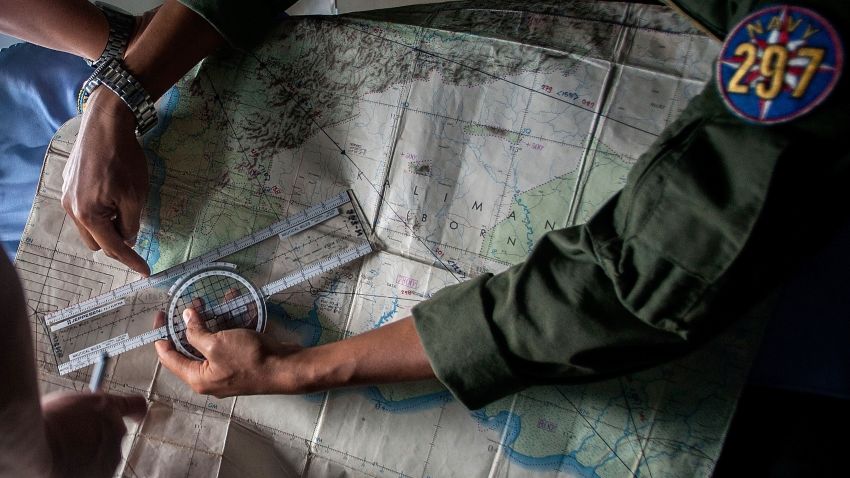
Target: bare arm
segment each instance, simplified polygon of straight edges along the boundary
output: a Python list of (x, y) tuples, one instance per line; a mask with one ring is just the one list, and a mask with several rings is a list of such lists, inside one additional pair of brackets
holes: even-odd
[(415, 328), (412, 316), (401, 320), (348, 339), (312, 348), (302, 349), (301, 354), (290, 361), (281, 363), (280, 369), (291, 368), (311, 372), (307, 376), (301, 378), (308, 392), (341, 387), (422, 380), (436, 378)]
[[(125, 55), (125, 63), (154, 99), (158, 98), (193, 66), (223, 43), (223, 38), (208, 22), (175, 0), (167, 0), (150, 22), (132, 41)], [(88, 0), (64, 0), (44, 1), (22, 0), (0, 0), (0, 32), (47, 48), (71, 53), (90, 60), (97, 59), (103, 51), (108, 38), (109, 26), (104, 15)]]
[[(210, 333), (204, 326), (198, 315), (191, 309), (186, 310), (188, 340), (208, 359), (202, 362), (191, 360), (179, 353), (169, 341), (157, 341), (156, 348), (162, 363), (199, 393), (223, 396), (254, 394), (287, 394), (306, 393), (342, 387), (429, 379), (435, 377), (416, 331), (411, 317), (345, 340), (310, 348), (277, 343), (268, 337), (244, 329)], [(156, 326), (164, 324), (163, 315), (158, 315)]]
[(90, 60), (98, 58), (106, 45), (109, 30), (106, 19), (94, 5), (85, 0), (38, 1), (28, 0), (0, 0), (0, 32), (41, 46), (74, 54)]
[[(138, 232), (141, 211), (145, 203), (148, 189), (147, 164), (135, 134), (135, 118), (119, 97), (100, 86), (91, 94), (81, 130), (64, 174), (62, 205), (76, 224), (83, 242), (92, 250), (103, 249), (106, 254), (145, 276), (150, 272), (147, 264), (132, 248), (132, 242)], [(127, 68), (140, 82), (155, 101), (194, 65), (224, 43), (222, 36), (204, 19), (175, 0), (168, 0), (154, 15), (142, 19), (126, 51), (124, 61)], [(106, 45), (109, 29), (105, 16), (93, 5), (85, 0), (40, 1), (0, 0), (0, 32), (50, 48), (67, 52), (89, 59), (97, 59)]]
[(129, 46), (124, 59), (127, 68), (133, 73), (154, 99), (158, 98), (197, 63), (224, 44), (224, 38), (203, 18), (175, 0), (166, 0), (148, 25)]

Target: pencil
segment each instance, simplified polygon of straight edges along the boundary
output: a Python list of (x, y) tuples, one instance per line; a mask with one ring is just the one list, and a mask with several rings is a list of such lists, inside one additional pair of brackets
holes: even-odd
[(89, 390), (93, 393), (100, 391), (105, 374), (106, 365), (109, 357), (106, 352), (101, 352), (99, 359), (95, 364), (89, 384)]

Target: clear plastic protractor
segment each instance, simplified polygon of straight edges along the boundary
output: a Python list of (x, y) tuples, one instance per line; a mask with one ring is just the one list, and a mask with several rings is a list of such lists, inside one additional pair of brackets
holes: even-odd
[(259, 289), (247, 279), (235, 272), (230, 268), (215, 266), (196, 271), (179, 280), (172, 288), (170, 301), (167, 314), (167, 324), (169, 336), (177, 349), (186, 356), (198, 360), (204, 360), (204, 356), (189, 343), (186, 337), (186, 328), (182, 316), (184, 309), (191, 307), (197, 311), (210, 332), (239, 328), (245, 328), (263, 332), (266, 325), (266, 308), (264, 298)]

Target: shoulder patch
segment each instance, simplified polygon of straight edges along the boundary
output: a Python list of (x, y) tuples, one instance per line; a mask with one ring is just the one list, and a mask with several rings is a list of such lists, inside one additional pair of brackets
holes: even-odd
[(725, 103), (737, 115), (754, 123), (770, 124), (788, 121), (807, 113), (825, 99), (835, 87), (841, 73), (843, 62), (843, 50), (839, 36), (830, 23), (814, 11), (800, 7), (779, 5), (758, 10), (739, 22), (726, 37), (716, 64), (717, 84)]

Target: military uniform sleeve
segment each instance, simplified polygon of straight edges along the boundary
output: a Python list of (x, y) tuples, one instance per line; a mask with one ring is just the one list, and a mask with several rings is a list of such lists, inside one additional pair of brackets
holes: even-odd
[(293, 0), (276, 1), (270, 0), (244, 0), (240, 1), (226, 0), (177, 0), (182, 4), (196, 13), (206, 20), (232, 45), (246, 47), (259, 40), (280, 17), (287, 8), (296, 2)]
[[(713, 80), (638, 161), (629, 175), (627, 185), (585, 224), (545, 234), (526, 261), (496, 275), (487, 274), (445, 289), (413, 308), (415, 324), (436, 375), (462, 403), (473, 409), (531, 385), (592, 380), (629, 372), (671, 359), (717, 333), (733, 319), (775, 290), (796, 262), (829, 236), (832, 224), (847, 216), (846, 207), (830, 209), (829, 204), (847, 202), (840, 194), (850, 176), (850, 155), (845, 138), (850, 135), (846, 79), (842, 79), (824, 102), (798, 120), (771, 126), (747, 122), (732, 114), (723, 103)], [(846, 25), (846, 17), (835, 24)]]

